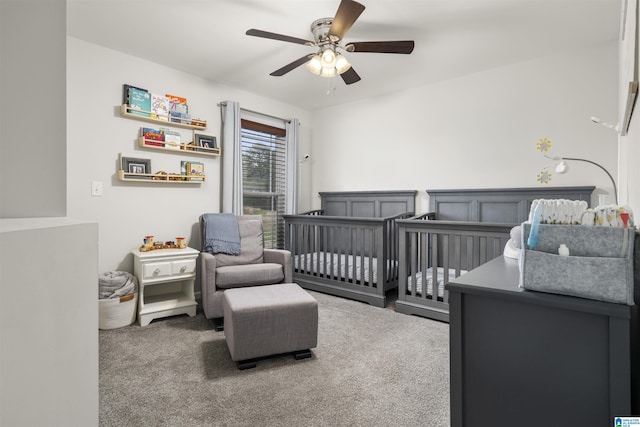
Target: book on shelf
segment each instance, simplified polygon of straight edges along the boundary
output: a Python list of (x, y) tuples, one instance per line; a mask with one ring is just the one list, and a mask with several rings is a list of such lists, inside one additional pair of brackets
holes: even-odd
[(130, 95), (129, 90), (133, 88), (134, 89), (138, 89), (136, 90), (147, 92), (147, 90), (142, 88), (127, 84), (123, 84), (123, 99), (122, 103), (126, 105), (130, 105)]
[(144, 136), (147, 139), (162, 140), (163, 135), (162, 134), (161, 130), (146, 127), (142, 127), (140, 130), (140, 136)]
[(144, 140), (144, 145), (164, 147), (164, 135), (158, 130), (144, 127), (140, 129), (140, 133)]
[(189, 174), (187, 173), (189, 166), (189, 161), (185, 160), (182, 160), (181, 163), (181, 172), (183, 182), (188, 180), (187, 176)]
[(151, 93), (151, 118), (168, 121), (169, 119), (169, 114), (170, 104), (169, 99), (165, 96)]
[(170, 121), (176, 123), (191, 124), (190, 114), (184, 113), (178, 111), (170, 110), (169, 113)]
[(179, 132), (168, 130), (163, 130), (164, 140), (165, 144), (165, 148), (167, 148), (179, 150), (181, 147), (181, 137)]
[(182, 104), (186, 106), (187, 102), (187, 100), (186, 98), (173, 95), (169, 94), (165, 94), (165, 96), (169, 99), (172, 104)]
[(149, 92), (145, 90), (137, 89), (139, 88), (129, 87), (129, 112), (132, 114), (141, 116), (145, 117), (149, 117), (149, 112), (151, 109), (151, 96)]
[(164, 142), (159, 141), (155, 140), (151, 140), (145, 139), (144, 141), (144, 145), (146, 146), (161, 147), (165, 147), (165, 146)]
[(187, 180), (192, 181), (204, 181), (204, 164), (201, 162), (187, 161), (183, 161), (187, 177)]
[(178, 103), (172, 102), (170, 100), (170, 111), (177, 113), (184, 114), (184, 115), (188, 114), (188, 106), (185, 104)]
[(188, 114), (188, 107), (186, 104), (176, 103), (170, 101), (170, 111), (173, 111), (177, 113)]

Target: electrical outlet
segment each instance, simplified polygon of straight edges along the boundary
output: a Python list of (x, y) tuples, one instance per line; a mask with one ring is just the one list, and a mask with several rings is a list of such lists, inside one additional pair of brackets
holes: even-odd
[(91, 195), (94, 196), (102, 196), (103, 194), (103, 183), (100, 181), (92, 181), (91, 184)]

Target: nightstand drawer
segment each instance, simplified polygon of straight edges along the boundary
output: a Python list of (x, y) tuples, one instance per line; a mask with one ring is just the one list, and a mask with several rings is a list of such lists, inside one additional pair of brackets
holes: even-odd
[(145, 279), (152, 278), (157, 278), (161, 277), (170, 276), (172, 273), (171, 262), (163, 262), (161, 263), (153, 263), (143, 264), (143, 276)]
[(171, 263), (172, 269), (172, 275), (176, 275), (191, 274), (195, 272), (196, 264), (195, 258), (194, 259), (186, 260), (175, 261)]

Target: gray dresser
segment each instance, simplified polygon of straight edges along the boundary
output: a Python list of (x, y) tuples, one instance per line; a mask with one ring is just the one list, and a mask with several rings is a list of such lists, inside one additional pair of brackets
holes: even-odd
[(450, 292), (451, 422), (452, 427), (553, 426), (613, 426), (613, 416), (640, 415), (638, 307), (523, 290), (518, 287), (519, 270), (516, 260), (499, 257), (448, 283), (447, 288)]

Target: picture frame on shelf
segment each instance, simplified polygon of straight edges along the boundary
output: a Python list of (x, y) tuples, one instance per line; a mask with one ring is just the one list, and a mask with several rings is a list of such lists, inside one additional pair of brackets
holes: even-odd
[(194, 132), (194, 142), (197, 147), (201, 147), (206, 149), (204, 150), (200, 150), (196, 149), (197, 151), (201, 151), (206, 152), (209, 150), (218, 148), (217, 143), (216, 137), (211, 135), (199, 134)]
[(121, 169), (125, 172), (124, 177), (127, 178), (150, 179), (153, 177), (149, 176), (140, 176), (145, 174), (149, 175), (152, 174), (151, 169), (151, 160), (146, 158), (137, 158), (121, 156)]
[(131, 173), (142, 174), (146, 173), (146, 168), (144, 164), (138, 163), (129, 163), (129, 172)]

